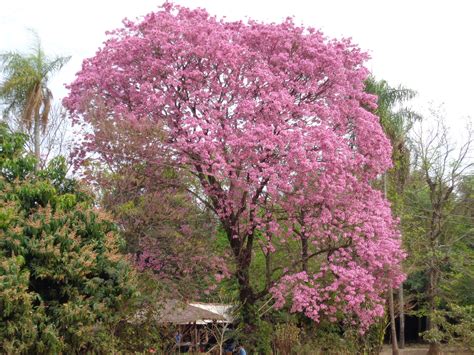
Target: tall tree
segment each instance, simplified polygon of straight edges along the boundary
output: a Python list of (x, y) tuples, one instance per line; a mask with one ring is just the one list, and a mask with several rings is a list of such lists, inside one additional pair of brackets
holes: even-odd
[[(417, 251), (414, 256), (414, 260), (420, 269), (426, 273), (428, 283), (425, 298), (426, 304), (425, 309), (428, 319), (428, 330), (425, 336), (430, 343), (430, 354), (439, 354), (444, 332), (441, 325), (439, 314), (443, 304), (448, 304), (455, 299), (449, 299), (442, 289), (442, 285), (447, 275), (452, 275), (456, 270), (456, 265), (461, 266), (459, 262), (464, 256), (459, 259), (459, 253), (454, 252), (472, 235), (472, 228), (465, 228), (462, 232), (459, 226), (462, 221), (468, 221), (460, 211), (466, 206), (461, 189), (467, 187), (462, 184), (469, 180), (465, 176), (472, 172), (473, 162), (469, 155), (472, 150), (473, 138), (473, 133), (471, 125), (465, 132), (467, 136), (463, 144), (456, 146), (449, 137), (449, 133), (438, 111), (432, 111), (433, 115), (436, 119), (437, 123), (434, 128), (427, 129), (422, 126), (416, 133), (413, 140), (416, 156), (414, 177), (421, 181), (416, 189), (411, 192), (409, 207), (411, 216), (411, 228), (417, 228), (420, 235), (410, 240), (410, 249)], [(471, 257), (466, 253), (465, 258)]]
[(70, 57), (56, 57), (50, 58), (43, 51), (39, 37), (35, 33), (35, 40), (30, 52), (25, 54), (17, 52), (8, 52), (0, 54), (1, 69), (3, 73), (3, 79), (0, 85), (0, 99), (5, 106), (3, 111), (4, 115), (14, 115), (21, 118), (20, 122), (29, 130), (33, 127), (34, 154), (38, 165), (41, 161), (41, 133), (45, 132), (48, 122), (53, 96), (51, 91), (47, 85), (52, 75), (58, 71), (69, 61)]
[[(336, 322), (341, 313), (364, 329), (383, 313), (383, 294), (390, 285), (397, 287), (400, 281), (400, 261), (403, 257), (396, 228), (388, 204), (370, 182), (390, 166), (390, 145), (379, 124), (377, 117), (365, 108), (375, 106), (375, 98), (364, 91), (364, 81), (369, 73), (363, 64), (367, 56), (348, 41), (327, 40), (320, 32), (295, 26), (290, 20), (278, 25), (219, 21), (203, 10), (191, 10), (166, 3), (161, 11), (149, 14), (139, 23), (125, 21), (125, 28), (116, 31), (94, 58), (86, 60), (65, 103), (75, 117), (89, 123), (99, 116), (103, 120), (129, 120), (139, 126), (143, 122), (152, 122), (161, 126), (166, 134), (163, 140), (147, 147), (143, 159), (160, 163), (161, 157), (172, 157), (161, 163), (193, 176), (196, 182), (195, 197), (217, 216), (225, 233), (235, 266), (232, 272), (238, 283), (244, 321), (251, 326), (255, 324), (255, 301), (272, 292), (279, 308), (289, 300), (293, 309), (318, 322), (322, 316)], [(261, 289), (257, 289), (251, 271), (255, 244), (260, 243), (270, 252), (274, 252), (273, 238), (283, 241), (296, 237), (288, 223), (288, 217), (294, 220), (295, 208), (306, 200), (321, 206), (307, 217), (301, 227), (310, 230), (312, 250), (308, 258), (318, 261), (318, 269), (300, 273), (301, 259), (288, 268), (271, 274), (270, 281)], [(98, 141), (100, 128), (93, 126), (84, 148), (100, 156), (104, 144)]]
[[(374, 112), (379, 117), (384, 131), (390, 139), (392, 146), (392, 158), (393, 166), (385, 175), (383, 181), (385, 196), (391, 201), (393, 211), (398, 217), (402, 216), (403, 205), (401, 202), (403, 193), (410, 170), (410, 153), (408, 145), (408, 134), (415, 121), (420, 119), (419, 115), (403, 104), (415, 97), (416, 92), (401, 86), (396, 87), (392, 87), (384, 80), (377, 81), (374, 77), (370, 77), (366, 82), (366, 91), (377, 96), (377, 107)], [(404, 292), (402, 283), (399, 288), (398, 293), (399, 298), (400, 344), (400, 348), (404, 348), (405, 339), (404, 328)], [(398, 353), (398, 346), (396, 337), (395, 316), (395, 311), (393, 307), (393, 295), (389, 295), (389, 308), (391, 323), (393, 353)]]

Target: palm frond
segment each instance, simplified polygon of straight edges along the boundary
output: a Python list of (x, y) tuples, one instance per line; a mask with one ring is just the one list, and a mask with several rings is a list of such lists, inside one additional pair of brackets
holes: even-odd
[(28, 96), (28, 100), (24, 108), (23, 115), (23, 120), (29, 129), (33, 121), (38, 114), (39, 116), (39, 112), (43, 98), (43, 93), (40, 84), (37, 84), (34, 88), (30, 95)]
[(7, 108), (5, 114), (16, 110), (20, 110), (27, 104), (28, 98), (38, 81), (38, 77), (35, 72), (30, 60), (17, 53), (8, 52), (1, 55), (0, 60), (2, 64), (2, 71), (4, 74), (4, 79), (0, 84), (0, 100), (7, 104)]
[(52, 99), (51, 91), (47, 87), (47, 83), (51, 75), (58, 71), (69, 61), (70, 57), (56, 57), (52, 59), (48, 58), (42, 49), (41, 42), (37, 33), (32, 31), (34, 39), (28, 55), (15, 52), (7, 52), (0, 54), (1, 71), (4, 79), (0, 84), (0, 103), (4, 103), (3, 115), (7, 115), (11, 113), (17, 113), (23, 120), (29, 127), (36, 114), (40, 116), (44, 130), (47, 123), (49, 113)]
[(412, 99), (417, 95), (416, 91), (401, 86), (395, 87), (397, 88), (392, 87), (384, 80), (377, 81), (372, 75), (366, 81), (366, 91), (377, 96), (377, 104), (378, 106), (374, 113), (378, 115), (381, 123), (385, 131), (390, 138), (406, 134), (407, 131), (412, 127), (413, 123), (421, 118), (421, 116), (406, 106), (400, 106), (404, 103)]
[(46, 79), (49, 75), (51, 75), (57, 72), (63, 68), (68, 62), (70, 60), (71, 56), (66, 56), (68, 57), (57, 57), (52, 60), (45, 62), (43, 68), (43, 75)]

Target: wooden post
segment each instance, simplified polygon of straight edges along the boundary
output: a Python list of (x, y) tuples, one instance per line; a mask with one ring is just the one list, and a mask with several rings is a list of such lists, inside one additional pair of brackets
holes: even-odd
[(194, 322), (194, 335), (195, 339), (194, 344), (194, 348), (196, 351), (197, 353), (198, 347), (198, 332), (196, 322)]

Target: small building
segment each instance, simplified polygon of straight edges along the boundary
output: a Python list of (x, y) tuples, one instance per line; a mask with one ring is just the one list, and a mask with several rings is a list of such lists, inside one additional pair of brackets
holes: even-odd
[(179, 352), (198, 351), (208, 351), (225, 341), (227, 336), (226, 332), (230, 331), (234, 318), (232, 315), (234, 307), (231, 305), (211, 303), (189, 302), (183, 302), (175, 300), (169, 300), (158, 306), (159, 311), (156, 317), (157, 323), (163, 325), (170, 325), (175, 329), (174, 338), (176, 344), (176, 348)]

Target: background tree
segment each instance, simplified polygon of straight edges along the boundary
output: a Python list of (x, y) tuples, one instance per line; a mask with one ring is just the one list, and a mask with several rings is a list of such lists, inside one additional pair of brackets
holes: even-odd
[(466, 306), (474, 305), (474, 203), (474, 174), (470, 173), (463, 174), (462, 179), (457, 189), (456, 198), (456, 202), (449, 226), (451, 233), (456, 236), (453, 253), (456, 257), (453, 261), (454, 264), (448, 275), (443, 279), (443, 291), (447, 293), (447, 298), (457, 305)]
[(59, 57), (49, 58), (43, 51), (39, 38), (35, 33), (35, 41), (29, 54), (24, 54), (16, 52), (9, 52), (0, 54), (1, 69), (3, 73), (2, 81), (0, 84), (0, 99), (5, 106), (3, 112), (5, 116), (12, 115), (18, 119), (16, 120), (25, 131), (32, 132), (32, 138), (37, 164), (41, 164), (41, 134), (45, 132), (48, 124), (50, 111), (52, 104), (52, 93), (48, 86), (48, 82), (52, 75), (59, 70), (69, 61), (70, 57)]
[[(138, 125), (149, 121), (163, 128), (164, 138), (147, 146), (143, 160), (171, 166), (179, 173), (194, 176), (195, 197), (218, 218), (227, 238), (228, 248), (233, 258), (232, 273), (238, 283), (244, 322), (252, 328), (255, 323), (255, 302), (272, 291), (277, 307), (283, 307), (289, 301), (294, 312), (300, 312), (317, 322), (323, 317), (335, 322), (341, 314), (364, 329), (382, 315), (384, 300), (380, 297), (390, 285), (397, 286), (401, 279), (399, 240), (389, 207), (379, 191), (373, 189), (370, 182), (390, 166), (390, 145), (378, 122), (378, 118), (365, 108), (375, 106), (375, 98), (363, 91), (368, 72), (362, 65), (367, 56), (348, 41), (326, 40), (320, 32), (295, 26), (290, 20), (278, 25), (219, 21), (202, 10), (191, 10), (166, 3), (161, 11), (149, 14), (139, 23), (125, 22), (125, 28), (116, 31), (94, 58), (86, 60), (64, 103), (76, 118), (91, 124), (91, 132), (84, 147), (86, 152), (101, 155), (100, 127), (94, 127), (94, 120), (128, 120)], [(263, 289), (257, 289), (250, 272), (256, 243), (260, 242), (270, 252), (274, 251), (273, 236), (282, 241), (296, 237), (285, 216), (293, 218), (294, 209), (304, 198), (322, 204), (323, 208), (305, 221), (305, 227), (312, 230), (313, 259), (318, 260), (318, 271), (306, 274), (293, 267), (283, 272), (275, 272)]]
[[(452, 276), (470, 269), (472, 275), (472, 265), (467, 263), (471, 256), (469, 240), (472, 240), (472, 220), (464, 213), (466, 197), (462, 192), (466, 187), (465, 182), (470, 180), (474, 163), (469, 155), (472, 145), (472, 129), (470, 125), (466, 131), (467, 137), (465, 143), (456, 147), (449, 138), (449, 133), (442, 120), (439, 112), (433, 111), (433, 114), (438, 121), (436, 127), (427, 130), (423, 125), (415, 134), (413, 140), (416, 157), (410, 190), (407, 196), (408, 219), (405, 228), (415, 231), (407, 240), (409, 249), (414, 251), (411, 262), (426, 274), (427, 288), (423, 296), (424, 302), (421, 306), (428, 318), (428, 330), (424, 336), (430, 343), (430, 354), (439, 354), (441, 341), (446, 340), (447, 324), (440, 315), (458, 297), (450, 298), (449, 287), (443, 289), (443, 284), (446, 286), (453, 282)], [(469, 272), (467, 272), (465, 281), (469, 279)]]
[[(49, 114), (48, 122), (41, 132), (40, 143), (40, 149), (43, 166), (52, 159), (58, 156), (63, 156), (68, 157), (72, 153), (74, 140), (78, 138), (74, 133), (74, 128), (70, 120), (64, 107), (59, 103), (52, 103)], [(17, 116), (9, 113), (4, 119), (12, 132), (23, 132), (26, 136), (26, 150), (34, 155), (35, 149), (34, 128), (25, 125), (21, 116)]]
[(115, 344), (115, 340), (111, 335), (111, 329), (123, 316), (120, 311), (125, 302), (132, 300), (136, 291), (133, 271), (119, 251), (121, 243), (114, 225), (102, 211), (95, 209), (93, 199), (76, 181), (66, 178), (64, 159), (58, 158), (51, 161), (46, 169), (34, 171), (35, 159), (24, 152), (25, 135), (19, 134), (10, 134), (5, 124), (0, 124), (0, 342), (0, 351), (7, 353), (59, 353), (108, 352)]

